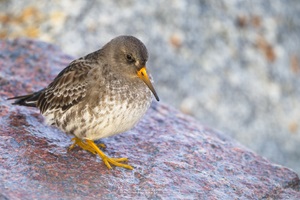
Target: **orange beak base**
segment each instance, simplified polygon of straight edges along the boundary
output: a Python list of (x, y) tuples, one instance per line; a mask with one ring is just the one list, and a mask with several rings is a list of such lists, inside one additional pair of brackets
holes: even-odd
[(159, 100), (159, 98), (152, 84), (146, 71), (146, 67), (141, 68), (138, 72), (137, 70), (137, 73), (138, 77), (143, 80), (148, 87), (151, 91), (155, 97), (158, 102)]

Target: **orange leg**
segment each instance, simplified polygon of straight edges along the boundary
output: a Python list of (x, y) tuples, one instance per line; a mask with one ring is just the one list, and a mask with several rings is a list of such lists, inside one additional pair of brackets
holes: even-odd
[[(71, 150), (77, 145), (81, 147), (81, 148), (94, 154), (97, 154), (97, 152), (93, 149), (80, 139), (76, 137), (72, 138), (72, 141), (74, 142), (69, 148), (69, 150)], [(99, 146), (97, 147), (104, 148), (105, 150), (106, 146), (106, 145), (102, 143), (96, 145)]]
[(128, 169), (133, 169), (133, 167), (129, 165), (121, 163), (121, 162), (128, 161), (128, 159), (126, 158), (111, 158), (104, 154), (99, 148), (99, 146), (105, 148), (105, 145), (101, 143), (98, 147), (92, 140), (88, 140), (84, 141), (76, 137), (71, 140), (75, 142), (69, 147), (70, 151), (72, 149), (77, 145), (81, 147), (81, 148), (94, 154), (98, 154), (102, 159), (106, 166), (110, 169), (112, 168), (111, 165), (117, 166), (118, 167), (122, 167)]

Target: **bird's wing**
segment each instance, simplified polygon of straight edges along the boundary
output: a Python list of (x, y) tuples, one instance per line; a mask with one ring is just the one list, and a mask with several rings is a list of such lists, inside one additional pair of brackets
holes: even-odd
[(92, 65), (85, 60), (81, 58), (72, 62), (69, 66), (59, 73), (57, 77), (49, 85), (44, 91), (41, 95), (38, 100), (37, 106), (41, 111), (41, 113), (45, 113), (47, 110), (58, 109), (66, 110), (79, 102), (86, 96), (88, 84), (88, 73), (91, 69)]

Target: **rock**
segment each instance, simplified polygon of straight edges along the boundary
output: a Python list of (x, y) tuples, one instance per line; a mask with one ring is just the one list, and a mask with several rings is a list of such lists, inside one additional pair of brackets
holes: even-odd
[(289, 169), (272, 163), (247, 149), (235, 141), (215, 130), (201, 125), (195, 120), (162, 103), (154, 102), (146, 115), (135, 128), (125, 133), (101, 140), (107, 145), (106, 153), (113, 157), (128, 157), (130, 164), (134, 166), (134, 170), (115, 168), (108, 170), (99, 158), (78, 148), (68, 152), (71, 137), (54, 128), (45, 125), (42, 118), (37, 109), (14, 106), (6, 99), (15, 95), (20, 95), (40, 89), (48, 84), (72, 59), (52, 45), (41, 42), (23, 39), (19, 39), (11, 41), (0, 40), (0, 94), (1, 99), (0, 110), (0, 199), (81, 199), (85, 198), (96, 199), (159, 199), (163, 198), (176, 199), (300, 199), (299, 189), (300, 181), (298, 175)]
[(300, 175), (300, 144), (300, 94), (299, 90), (300, 80), (300, 5), (298, 0), (252, 0), (248, 1), (228, 0), (175, 0), (169, 1), (153, 0), (145, 2), (140, 0), (116, 1), (99, 0), (95, 1), (75, 1), (71, 0), (57, 1), (44, 1), (36, 4), (36, 0), (1, 1), (0, 12), (0, 38), (7, 38), (30, 37), (56, 44), (62, 48), (64, 52), (79, 57), (98, 48), (117, 35), (126, 34), (135, 35), (145, 43), (148, 48), (150, 57), (149, 65), (153, 73), (156, 87), (161, 99), (168, 104), (178, 108), (182, 111), (195, 117), (204, 124), (208, 124), (229, 134), (247, 147), (272, 161), (290, 167)]

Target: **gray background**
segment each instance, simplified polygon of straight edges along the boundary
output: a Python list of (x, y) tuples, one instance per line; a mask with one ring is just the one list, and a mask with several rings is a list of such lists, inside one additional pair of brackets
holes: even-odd
[(61, 47), (65, 53), (78, 57), (98, 49), (115, 36), (126, 34), (134, 35), (142, 40), (148, 48), (150, 55), (148, 66), (152, 73), (157, 91), (162, 101), (179, 109), (183, 112), (195, 116), (201, 123), (217, 129), (235, 138), (246, 146), (276, 163), (290, 167), (300, 174), (300, 124), (300, 40), (300, 0), (202, 0), (136, 1), (132, 0), (111, 2), (112, 1), (76, 1), (72, 0), (56, 1), (34, 1), (28, 0), (16, 1), (0, 0), (0, 38), (29, 37), (53, 43)]

